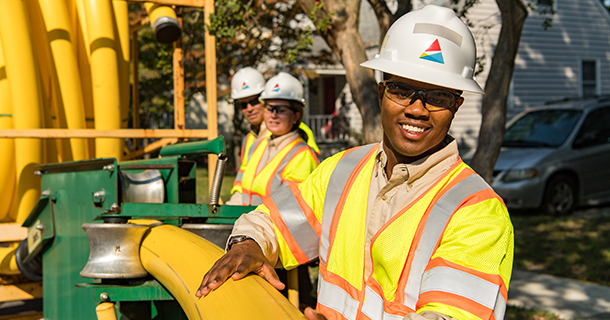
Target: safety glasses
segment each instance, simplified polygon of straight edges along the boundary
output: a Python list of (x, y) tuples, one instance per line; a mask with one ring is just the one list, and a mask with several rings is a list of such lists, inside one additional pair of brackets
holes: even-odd
[(265, 107), (267, 112), (272, 113), (276, 112), (279, 116), (280, 116), (284, 115), (288, 113), (288, 111), (292, 111), (295, 112), (295, 111), (291, 106), (287, 105), (271, 105), (267, 104)]
[(238, 105), (242, 110), (247, 108), (249, 106), (247, 105), (255, 106), (259, 104), (260, 104), (259, 97), (260, 96), (257, 96), (251, 99), (243, 102), (237, 102)]
[(457, 100), (461, 94), (441, 89), (422, 89), (414, 87), (402, 82), (385, 80), (381, 83), (385, 88), (385, 96), (389, 98), (392, 101), (402, 106), (408, 106), (416, 101), (416, 99), (420, 98), (424, 107), (431, 112), (455, 108)]

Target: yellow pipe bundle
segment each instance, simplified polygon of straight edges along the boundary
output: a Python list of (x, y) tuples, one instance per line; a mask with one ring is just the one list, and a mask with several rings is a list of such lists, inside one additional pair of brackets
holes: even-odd
[(168, 289), (179, 303), (190, 320), (205, 319), (262, 319), (305, 319), (302, 313), (274, 288), (262, 278), (257, 276), (250, 276), (238, 281), (230, 279), (219, 288), (205, 297), (198, 299), (195, 294), (206, 271), (223, 255), (224, 251), (210, 242), (181, 228), (148, 220), (131, 220), (130, 223), (139, 224), (148, 224), (151, 228), (148, 234), (143, 239), (140, 249), (140, 258), (145, 269)]

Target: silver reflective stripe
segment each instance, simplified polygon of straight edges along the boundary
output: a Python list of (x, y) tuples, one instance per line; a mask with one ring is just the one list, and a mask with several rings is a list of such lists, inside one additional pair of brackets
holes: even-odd
[(358, 164), (371, 149), (378, 144), (370, 144), (358, 148), (347, 154), (341, 158), (335, 167), (332, 173), (327, 187), (327, 191), (325, 196), (322, 223), (322, 233), (320, 247), (320, 261), (326, 265), (327, 262), (329, 243), (330, 228), (336, 208), (342, 192), (351, 174), (355, 169)]
[[(257, 143), (256, 140), (255, 140), (250, 147), (246, 156), (246, 161), (249, 162), (254, 152), (254, 151), (262, 139)], [(244, 145), (245, 147), (245, 143), (244, 141)]]
[(318, 255), (318, 250), (319, 238), (315, 231), (309, 223), (304, 212), (300, 207), (294, 195), (289, 187), (285, 186), (276, 193), (271, 196), (282, 218), (290, 233), (298, 244), (309, 260), (315, 259)]
[(443, 195), (433, 207), (425, 224), (418, 246), (415, 251), (404, 292), (405, 296), (404, 305), (414, 310), (419, 296), (422, 278), (425, 269), (432, 255), (445, 227), (453, 213), (464, 199), (472, 194), (488, 188), (487, 183), (478, 175), (472, 174), (454, 186)]
[(476, 276), (463, 271), (448, 267), (435, 267), (425, 272), (422, 281), (421, 293), (432, 291), (441, 291), (461, 296), (474, 301), (490, 309), (494, 309), (499, 293), (499, 285), (493, 283)]
[(307, 146), (306, 142), (300, 142), (293, 146), (293, 147), (287, 154), (279, 165), (273, 178), (269, 189), (270, 196), (277, 191), (282, 185), (282, 180), (279, 174), (284, 168), (288, 163), (299, 148)]
[(405, 316), (391, 314), (384, 311), (384, 303), (382, 298), (379, 294), (369, 287), (367, 286), (365, 289), (365, 293), (364, 302), (361, 311), (372, 320), (403, 320)]
[(506, 309), (506, 302), (504, 298), (501, 294), (498, 294), (498, 296), (496, 300), (496, 302), (493, 313), (496, 320), (500, 320), (504, 319), (504, 317)]
[(436, 24), (424, 23), (416, 23), (414, 26), (413, 33), (415, 34), (420, 33), (434, 35), (442, 37), (448, 40), (453, 42), (457, 45), (461, 47), (462, 42), (463, 38), (460, 34), (444, 26)]
[(238, 181), (241, 182), (243, 177), (244, 173), (243, 171), (238, 171), (238, 172), (234, 181)]
[(334, 310), (342, 314), (346, 318), (350, 320), (355, 320), (357, 315), (359, 301), (352, 299), (350, 295), (346, 291), (339, 287), (324, 281), (320, 274), (319, 281), (319, 288), (318, 303), (324, 306)]
[(365, 296), (363, 305), (361, 311), (366, 315), (372, 320), (383, 320), (383, 305), (384, 305), (382, 297), (374, 291), (374, 290), (367, 286), (365, 289)]
[(253, 206), (257, 206), (262, 204), (263, 202), (262, 198), (259, 196), (255, 195), (251, 195), (250, 205)]

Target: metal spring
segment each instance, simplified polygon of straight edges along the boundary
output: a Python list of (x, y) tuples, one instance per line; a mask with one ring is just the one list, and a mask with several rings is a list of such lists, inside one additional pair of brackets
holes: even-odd
[(210, 200), (209, 205), (219, 205), (219, 200), (221, 189), (223, 179), (226, 165), (227, 161), (227, 157), (222, 155), (221, 154), (218, 158), (215, 171), (211, 189), (210, 194)]

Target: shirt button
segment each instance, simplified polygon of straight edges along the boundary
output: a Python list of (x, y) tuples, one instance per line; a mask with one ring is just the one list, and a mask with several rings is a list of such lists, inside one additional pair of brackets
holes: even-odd
[(382, 195), (381, 197), (383, 201), (387, 200), (387, 195), (383, 194), (385, 195)]

